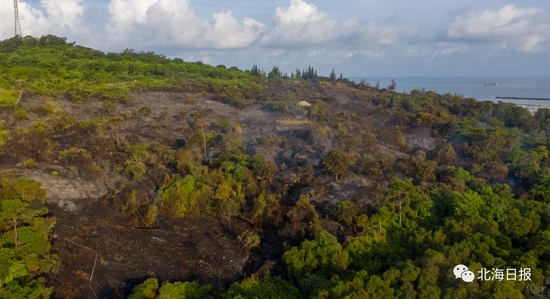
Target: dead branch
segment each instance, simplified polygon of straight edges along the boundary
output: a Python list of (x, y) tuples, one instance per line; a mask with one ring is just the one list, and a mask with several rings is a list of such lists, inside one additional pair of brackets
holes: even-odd
[(16, 106), (17, 106), (20, 100), (23, 93), (23, 91), (21, 91), (18, 97), (18, 99), (15, 105)]
[(98, 256), (96, 251), (95, 250), (85, 246), (79, 244), (75, 242), (65, 238), (58, 238), (71, 243), (80, 247), (93, 251), (95, 255), (94, 263), (90, 276), (89, 282), (89, 286), (93, 293), (95, 297), (99, 299), (99, 298), (93, 289), (92, 284), (93, 275), (95, 271), (95, 269), (97, 262)]

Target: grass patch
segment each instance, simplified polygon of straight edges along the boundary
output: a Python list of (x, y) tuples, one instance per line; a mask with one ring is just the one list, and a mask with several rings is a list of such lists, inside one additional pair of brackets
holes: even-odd
[(0, 87), (0, 106), (11, 106), (15, 104), (19, 95), (19, 91), (13, 90), (9, 90), (1, 89)]
[(56, 100), (52, 98), (45, 98), (42, 102), (46, 104), (44, 109), (48, 110), (48, 113), (51, 113), (50, 112), (55, 114), (64, 112), (64, 110), (62, 106)]

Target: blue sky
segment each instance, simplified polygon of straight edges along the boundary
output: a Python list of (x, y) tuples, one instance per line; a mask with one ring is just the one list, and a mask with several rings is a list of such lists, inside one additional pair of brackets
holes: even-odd
[[(79, 44), (107, 51), (119, 51), (129, 48), (160, 53), (190, 61), (201, 61), (215, 65), (222, 64), (248, 70), (254, 63), (268, 71), (275, 63), (287, 72), (313, 64), (321, 74), (328, 74), (332, 68), (348, 77), (401, 76), (550, 76), (550, 1), (542, 0), (514, 1), (488, 0), (484, 1), (414, 0), (361, 1), (305, 0), (225, 1), (220, 0), (21, 0), (20, 5), (21, 24), (24, 35), (54, 34), (67, 37)], [(0, 8), (0, 40), (13, 36), (13, 12), (10, 4)]]

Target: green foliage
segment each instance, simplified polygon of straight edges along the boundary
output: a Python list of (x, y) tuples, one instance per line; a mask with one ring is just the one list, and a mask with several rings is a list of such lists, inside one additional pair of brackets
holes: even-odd
[(231, 121), (224, 117), (222, 117), (216, 122), (216, 126), (221, 129), (224, 130), (226, 130), (230, 128), (231, 126)]
[(360, 210), (359, 209), (353, 202), (348, 200), (344, 200), (339, 202), (338, 203), (335, 210), (336, 215), (338, 216), (338, 220), (346, 224), (347, 225), (351, 225), (355, 219), (358, 215)]
[(14, 90), (9, 90), (3, 89), (0, 85), (0, 107), (5, 106), (11, 106), (15, 104), (20, 93)]
[(235, 86), (228, 86), (226, 87), (225, 87), (221, 94), (221, 96), (222, 100), (230, 104), (238, 107), (242, 107), (246, 105), (245, 99), (244, 96), (239, 89)]
[(315, 234), (321, 230), (319, 215), (316, 211), (315, 207), (311, 202), (311, 197), (308, 195), (302, 194), (294, 207), (290, 208), (286, 216), (290, 219), (290, 223), (292, 227), (291, 235), (298, 236), (303, 236), (309, 234)]
[(159, 288), (158, 280), (155, 278), (150, 278), (141, 284), (134, 287), (132, 294), (127, 298), (129, 299), (155, 299)]
[[(56, 44), (39, 42), (42, 38), (29, 38), (23, 43), (19, 44), (14, 40), (7, 40), (0, 42), (0, 56), (9, 53), (9, 57), (2, 66), (6, 68), (0, 77), (0, 105), (13, 105), (19, 95), (19, 90), (11, 90), (17, 79), (23, 89), (34, 92), (53, 95), (63, 93), (74, 102), (82, 103), (91, 99), (107, 100), (111, 102), (126, 101), (131, 98), (130, 91), (145, 89), (183, 89), (198, 91), (213, 91), (220, 94), (224, 93), (222, 98), (235, 105), (246, 105), (244, 98), (253, 98), (242, 94), (252, 95), (263, 88), (255, 82), (253, 75), (234, 68), (219, 68), (202, 64), (184, 62), (180, 59), (171, 59), (149, 52), (136, 52), (132, 50), (126, 50), (120, 53), (106, 53), (64, 42)], [(52, 39), (64, 40), (63, 38), (48, 36)]]
[(251, 220), (258, 226), (268, 225), (272, 225), (277, 226), (282, 222), (283, 218), (283, 212), (280, 200), (278, 196), (271, 194), (267, 194), (264, 190), (254, 201), (254, 202)]
[(54, 106), (53, 106), (49, 104), (47, 105), (35, 107), (31, 107), (30, 111), (35, 113), (40, 116), (46, 116), (50, 115), (54, 113)]
[(315, 239), (311, 241), (306, 240), (298, 247), (293, 247), (284, 254), (283, 258), (288, 267), (289, 275), (298, 279), (302, 278), (308, 273), (313, 273), (319, 271), (328, 277), (334, 273), (339, 273), (346, 269), (349, 264), (349, 257), (347, 252), (343, 250), (342, 245), (337, 241), (336, 237), (325, 231), (322, 231), (315, 235)]
[(107, 113), (111, 113), (115, 111), (116, 109), (116, 105), (110, 101), (109, 100), (105, 100), (102, 105), (102, 109)]
[(212, 298), (212, 287), (208, 285), (204, 286), (200, 286), (198, 282), (194, 281), (195, 282), (184, 282), (164, 283), (160, 288), (158, 292), (156, 299), (169, 299), (173, 298), (190, 299), (203, 299)]
[(9, 136), (9, 131), (4, 129), (4, 126), (1, 122), (0, 125), (0, 148), (5, 145), (7, 137)]
[(260, 277), (254, 275), (238, 283), (233, 284), (225, 294), (225, 298), (230, 299), (254, 299), (258, 298), (273, 299), (296, 299), (303, 298), (301, 295), (299, 290), (290, 282), (285, 281), (278, 277), (272, 277), (268, 275)]
[(179, 217), (183, 217), (190, 211), (197, 208), (196, 205), (197, 201), (204, 190), (201, 186), (202, 184), (196, 181), (192, 175), (187, 175), (185, 177), (167, 185), (162, 187), (160, 191), (161, 197), (161, 206), (170, 211), (170, 214), (173, 214)]
[(271, 108), (273, 111), (280, 112), (287, 112), (295, 110), (299, 101), (292, 93), (288, 93), (279, 98), (272, 104)]
[(183, 282), (165, 283), (159, 288), (158, 280), (154, 278), (149, 278), (142, 284), (135, 287), (132, 293), (128, 298), (131, 299), (171, 299), (175, 298), (188, 299), (200, 299), (213, 298), (211, 285), (201, 286), (196, 282)]
[(35, 164), (36, 163), (35, 160), (31, 158), (32, 159), (27, 160), (25, 164), (28, 168), (33, 168), (33, 167)]
[(238, 238), (241, 243), (245, 249), (249, 250), (258, 247), (260, 244), (260, 238), (259, 236), (256, 232), (248, 230), (242, 233)]
[(454, 203), (455, 205), (455, 215), (459, 217), (471, 217), (478, 216), (482, 206), (483, 206), (484, 202), (480, 195), (475, 192), (469, 189), (467, 192), (461, 195), (457, 195), (457, 198)]
[(27, 111), (21, 108), (17, 108), (14, 113), (14, 117), (18, 119), (28, 119), (29, 117), (29, 115)]
[(135, 178), (139, 178), (143, 176), (147, 172), (147, 168), (144, 162), (149, 156), (150, 154), (148, 150), (148, 144), (144, 143), (139, 143), (141, 144), (129, 145), (126, 146), (125, 150), (129, 157), (125, 163), (125, 171), (131, 174)]
[(77, 167), (80, 174), (87, 178), (93, 179), (95, 177), (101, 172), (101, 168), (93, 161), (91, 153), (84, 149), (74, 147), (69, 149), (65, 150), (59, 152), (58, 159), (61, 162), (71, 167)]
[(438, 163), (445, 165), (454, 165), (456, 161), (457, 157), (457, 154), (452, 145), (447, 143), (446, 145), (441, 148), (438, 152), (437, 157), (436, 159)]
[[(22, 179), (15, 181), (0, 178), (0, 297), (13, 299), (20, 298), (50, 298), (53, 289), (45, 287), (44, 276), (54, 273), (59, 265), (58, 258), (50, 253), (49, 235), (55, 223), (55, 219), (45, 216), (48, 212), (43, 203), (44, 190), (40, 188), (40, 184), (33, 181)], [(35, 200), (42, 201), (42, 203), (36, 204)], [(25, 194), (28, 196), (15, 196)]]
[(346, 175), (349, 171), (349, 166), (350, 168), (352, 162), (348, 154), (341, 150), (335, 149), (324, 156), (321, 162), (322, 167), (328, 172), (336, 177), (336, 181), (339, 178), (337, 177)]

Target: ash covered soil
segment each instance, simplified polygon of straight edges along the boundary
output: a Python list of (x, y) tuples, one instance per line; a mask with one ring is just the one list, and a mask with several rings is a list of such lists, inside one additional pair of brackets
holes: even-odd
[[(251, 258), (238, 242), (235, 231), (245, 230), (247, 224), (236, 218), (230, 228), (213, 218), (202, 218), (170, 219), (159, 217), (158, 227), (152, 229), (136, 228), (131, 220), (114, 211), (104, 200), (111, 186), (123, 178), (107, 176), (92, 182), (82, 179), (59, 166), (38, 164), (31, 171), (20, 165), (16, 170), (20, 176), (40, 181), (48, 192), (47, 202), (51, 215), (58, 219), (54, 228), (53, 250), (62, 260), (62, 268), (48, 283), (55, 288), (55, 298), (94, 298), (94, 292), (101, 298), (126, 298), (134, 286), (149, 277), (155, 277), (162, 281), (199, 280), (222, 290), (235, 281), (265, 265), (275, 274), (282, 274), (282, 270), (277, 268), (273, 260), (282, 255), (283, 245), (278, 240), (273, 244), (268, 243)], [(223, 117), (242, 126), (244, 142), (250, 144), (260, 136), (297, 129), (296, 125), (290, 126), (280, 125), (277, 121), (289, 117), (269, 112), (257, 105), (244, 109), (237, 109), (232, 106), (190, 94), (152, 92), (136, 94), (131, 102), (120, 107), (119, 113), (130, 113), (132, 109), (147, 107), (151, 109), (151, 114), (138, 120), (125, 121), (120, 131), (123, 136), (138, 135), (144, 142), (155, 142), (159, 135), (180, 139), (180, 132), (187, 127), (187, 121), (181, 121), (180, 111), (190, 112), (187, 118), (191, 119), (195, 111), (200, 111), (205, 118), (214, 122)], [(86, 106), (73, 104), (61, 99), (54, 102), (71, 115), (83, 120), (96, 116), (100, 107), (96, 102)], [(261, 152), (269, 159), (275, 161), (277, 149)], [(268, 238), (280, 239), (275, 233), (271, 237), (268, 233), (264, 238), (264, 243)], [(51, 176), (52, 171), (60, 172), (56, 177)], [(255, 147), (251, 149), (260, 152), (261, 148)], [(72, 143), (69, 135), (65, 142)]]
[[(231, 283), (258, 271), (269, 270), (273, 275), (285, 274), (281, 259), (284, 240), (275, 229), (263, 231), (261, 247), (251, 251), (243, 250), (237, 239), (237, 232), (246, 230), (250, 224), (240, 219), (234, 219), (229, 225), (212, 218), (200, 218), (170, 219), (158, 216), (157, 227), (147, 228), (137, 226), (134, 221), (113, 210), (107, 202), (114, 185), (125, 179), (119, 175), (106, 175), (90, 180), (83, 178), (61, 166), (37, 163), (32, 169), (6, 158), (0, 161), (0, 166), (15, 175), (40, 181), (48, 193), (47, 204), (51, 215), (57, 219), (52, 240), (54, 253), (61, 259), (61, 270), (47, 281), (54, 289), (56, 298), (126, 298), (135, 285), (150, 277), (155, 277), (162, 281), (197, 280), (223, 290)], [(309, 123), (300, 109), (290, 113), (274, 113), (260, 103), (241, 110), (197, 94), (158, 92), (136, 93), (131, 102), (117, 104), (118, 113), (131, 113), (132, 109), (150, 107), (151, 115), (125, 121), (120, 128), (121, 136), (129, 138), (136, 135), (145, 143), (156, 143), (161, 137), (177, 141), (197, 111), (211, 124), (223, 117), (242, 127), (242, 134), (247, 151), (264, 155), (265, 159), (292, 169), (298, 166), (319, 164), (321, 153), (314, 147), (315, 141), (307, 141)], [(309, 185), (289, 188), (287, 202), (294, 202), (300, 194), (321, 185), (327, 185), (329, 190), (323, 200), (315, 202), (320, 211), (327, 209), (327, 203), (353, 197), (372, 184), (370, 180), (353, 175), (338, 182), (324, 178), (311, 181)], [(21, 102), (22, 108), (51, 104), (81, 121), (103, 115), (101, 102), (91, 102), (87, 104), (75, 104), (61, 97), (54, 101), (30, 96)], [(329, 92), (333, 98), (333, 111), (345, 114), (357, 110), (358, 105), (369, 111), (370, 106), (352, 99), (335, 88)], [(407, 135), (408, 141), (426, 148), (434, 147), (430, 134)], [(263, 146), (256, 142), (257, 138), (273, 134), (284, 136), (285, 142), (271, 146)], [(74, 135), (55, 137), (62, 148), (87, 142)], [(294, 179), (290, 171), (283, 171), (278, 175), (280, 180), (289, 182)], [(30, 127), (36, 119), (32, 119), (16, 122), (16, 127)], [(380, 144), (380, 152), (398, 153)], [(335, 226), (332, 231), (336, 234), (343, 228)], [(329, 144), (324, 147), (325, 151), (331, 149)]]
[[(93, 298), (92, 288), (100, 298), (122, 298), (128, 295), (134, 286), (149, 277), (156, 277), (163, 281), (186, 280), (197, 280), (208, 283), (223, 289), (231, 282), (242, 278), (248, 259), (248, 253), (242, 250), (233, 233), (214, 219), (202, 218), (188, 218), (183, 220), (159, 219), (159, 227), (152, 229), (139, 229), (127, 224), (127, 219), (119, 216), (107, 207), (102, 206), (101, 202), (97, 202), (76, 213), (68, 212), (54, 205), (50, 206), (50, 211), (57, 219), (53, 244), (54, 252), (62, 258), (62, 269), (49, 281), (55, 288), (57, 298)], [(89, 281), (93, 270), (93, 278)]]

